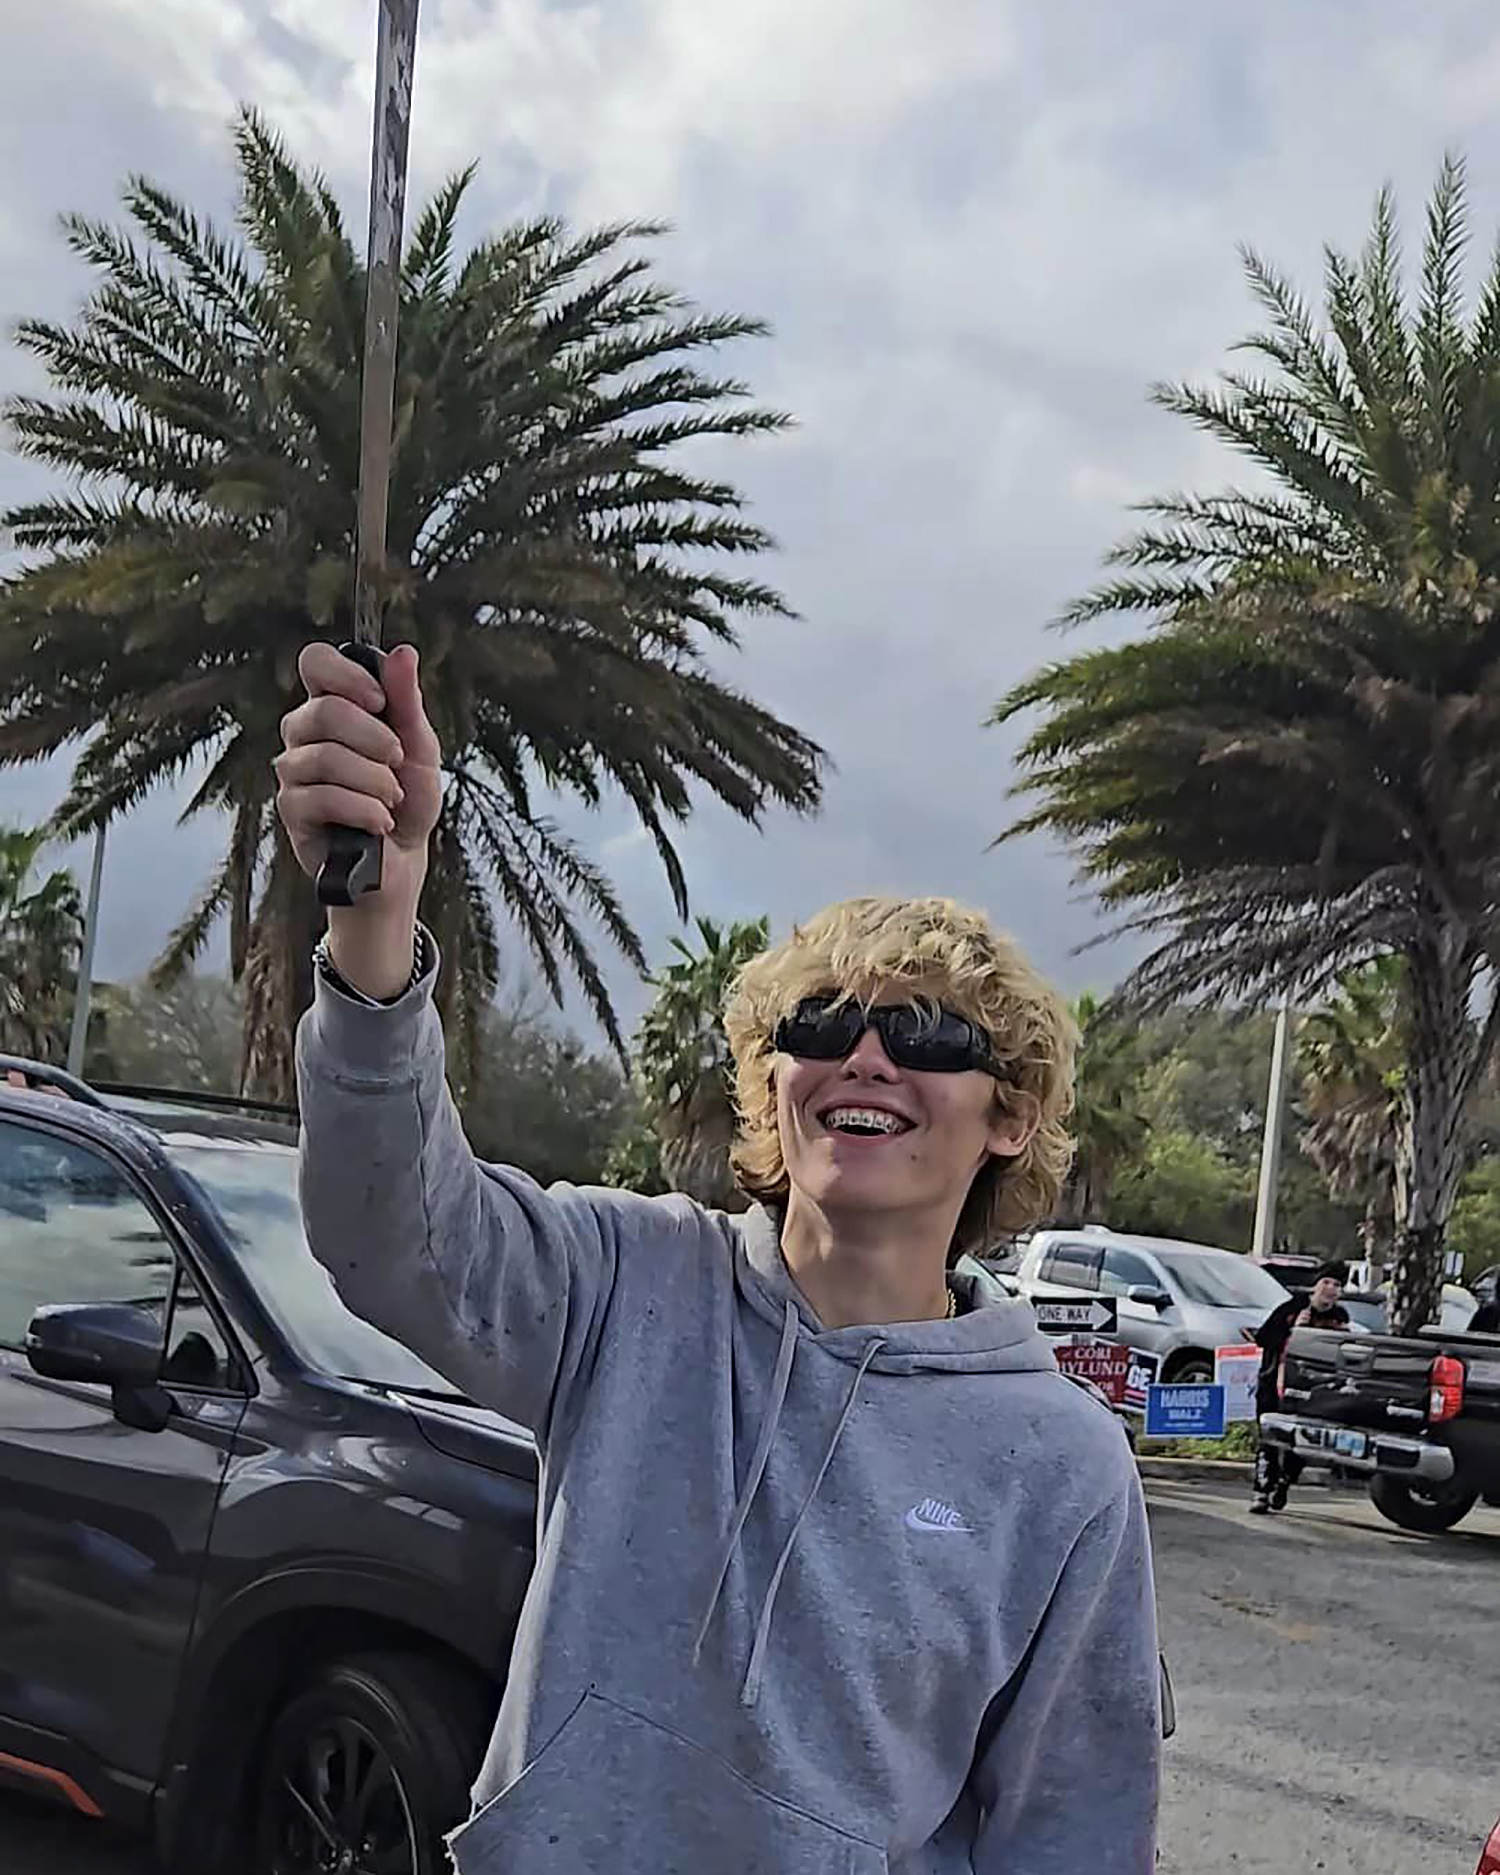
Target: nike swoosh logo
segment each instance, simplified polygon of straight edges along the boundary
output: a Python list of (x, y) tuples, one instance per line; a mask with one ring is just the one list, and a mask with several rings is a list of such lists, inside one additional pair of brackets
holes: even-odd
[(972, 1529), (960, 1518), (948, 1520), (928, 1512), (925, 1506), (915, 1506), (907, 1512), (904, 1520), (907, 1527), (913, 1530), (946, 1534), (972, 1534)]

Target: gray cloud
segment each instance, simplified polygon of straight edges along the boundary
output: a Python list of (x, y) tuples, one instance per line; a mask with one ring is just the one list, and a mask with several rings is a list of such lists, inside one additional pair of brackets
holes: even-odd
[[(417, 193), (475, 154), (483, 161), (468, 234), (547, 205), (579, 218), (666, 214), (677, 229), (660, 251), (662, 271), (704, 303), (769, 314), (777, 336), (735, 360), (765, 397), (798, 413), (796, 434), (722, 456), (784, 548), (774, 569), (803, 621), (750, 625), (729, 676), (824, 740), (836, 764), (821, 819), (751, 832), (705, 811), (683, 837), (697, 904), (715, 916), (770, 912), (779, 926), (837, 892), (944, 889), (987, 905), (1071, 988), (1113, 975), (1122, 953), (1070, 954), (1099, 924), (1071, 888), (1068, 860), (1033, 843), (987, 850), (1006, 817), (1011, 739), (981, 727), (992, 699), (1058, 645), (1043, 628), (1125, 526), (1124, 503), (1154, 489), (1228, 480), (1235, 466), (1144, 401), (1152, 378), (1211, 373), (1254, 321), (1233, 250), (1248, 239), (1315, 290), (1324, 240), (1357, 244), (1381, 180), (1397, 182), (1412, 229), (1445, 145), (1469, 150), (1478, 250), (1500, 222), (1500, 134), (1490, 109), (1500, 75), (1500, 27), (1481, 0), (1454, 0), (1427, 24), (1393, 0), (1313, 9), (1278, 0), (1243, 17), (1166, 0), (1120, 9), (1067, 0), (1044, 11), (983, 0), (608, 0), (565, 6), (542, 0), (432, 0), (425, 9), (414, 130)], [(0, 145), (13, 186), (0, 220), (4, 315), (66, 311), (84, 286), (51, 229), (62, 207), (106, 208), (124, 171), (142, 167), (219, 215), (228, 209), (225, 122), (241, 97), (259, 103), (305, 157), (326, 167), (358, 226), (368, 132), (370, 7), (360, 0), (56, 0), (45, 19), (10, 31), (0, 90)], [(173, 832), (173, 803), (151, 803), (112, 843), (101, 960), (106, 971), (138, 970), (209, 865), (213, 828)], [(674, 927), (666, 892), (621, 808), (563, 818), (608, 859), (653, 947)], [(0, 775), (0, 814), (42, 813), (62, 786), (58, 768)], [(0, 461), (0, 499), (36, 484), (31, 472)], [(8, 389), (25, 380), (13, 353), (0, 366)]]

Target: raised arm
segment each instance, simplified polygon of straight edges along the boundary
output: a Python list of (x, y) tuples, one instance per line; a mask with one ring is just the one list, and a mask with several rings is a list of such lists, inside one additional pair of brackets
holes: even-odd
[(382, 888), (349, 907), (329, 909), (329, 952), (340, 986), (321, 979), (298, 1034), (297, 1065), (302, 1131), (302, 1201), (309, 1243), (351, 1309), (411, 1349), (466, 1393), (531, 1427), (545, 1444), (558, 1403), (590, 1362), (611, 1296), (620, 1224), (632, 1201), (609, 1208), (568, 1190), (546, 1193), (523, 1174), (479, 1165), (470, 1152), (446, 1085), (442, 1032), (431, 1000), (437, 957), (413, 981), (417, 909), (441, 796), (439, 746), (422, 704), (415, 651), (399, 647), (384, 661), (385, 690), (328, 644), (307, 647), (299, 664), (309, 699), (284, 720), (278, 805), (300, 865), (312, 876), (323, 860), (331, 823), (366, 828), (385, 837)]

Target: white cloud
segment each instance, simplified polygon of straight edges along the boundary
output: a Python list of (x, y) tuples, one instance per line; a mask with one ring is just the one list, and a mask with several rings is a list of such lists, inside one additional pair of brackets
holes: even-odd
[[(1003, 818), (1008, 740), (979, 726), (993, 696), (1056, 646), (1042, 625), (1092, 580), (1131, 500), (1177, 486), (1209, 486), (1243, 473), (1203, 438), (1145, 403), (1151, 379), (1211, 374), (1254, 319), (1233, 251), (1249, 239), (1316, 293), (1324, 239), (1357, 246), (1379, 183), (1395, 180), (1412, 230), (1445, 145), (1471, 149), (1477, 256), (1500, 221), (1500, 21), (1482, 0), (1454, 0), (1419, 17), (1397, 0), (1369, 0), (1357, 10), (1270, 0), (1244, 17), (1178, 0), (1056, 0), (1046, 9), (982, 0), (424, 0), (413, 128), (414, 194), (478, 155), (470, 233), (547, 204), (581, 220), (620, 215), (673, 218), (662, 271), (706, 304), (769, 314), (777, 337), (734, 360), (765, 396), (798, 413), (796, 435), (725, 455), (787, 550), (774, 570), (807, 623), (753, 627), (731, 677), (826, 740), (839, 763), (822, 820), (754, 835), (713, 814), (690, 826), (684, 844), (705, 910), (790, 916), (824, 894), (870, 883), (950, 886), (1009, 915), (1047, 962), (1079, 980), (1107, 967), (1064, 963), (1087, 914), (1071, 900), (1066, 867), (1038, 848), (984, 850)], [(44, 29), (25, 22), (0, 78), (0, 151), (13, 179), (2, 222), (4, 317), (65, 306), (81, 286), (48, 227), (57, 208), (102, 205), (125, 167), (143, 166), (220, 214), (226, 202), (225, 122), (242, 98), (262, 106), (301, 157), (328, 169), (359, 227), (368, 149), (374, 9), (369, 0), (53, 0)], [(671, 917), (651, 856), (625, 818), (576, 825), (619, 876), (641, 921), (659, 935)]]

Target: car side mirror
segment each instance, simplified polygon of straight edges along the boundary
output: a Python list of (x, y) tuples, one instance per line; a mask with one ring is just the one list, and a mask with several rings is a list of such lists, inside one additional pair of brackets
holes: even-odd
[(1142, 1284), (1130, 1287), (1127, 1292), (1127, 1299), (1134, 1303), (1161, 1311), (1172, 1305), (1172, 1298), (1169, 1293), (1152, 1285)]
[(56, 1380), (93, 1382), (128, 1388), (152, 1388), (159, 1379), (163, 1358), (163, 1328), (160, 1320), (147, 1310), (127, 1303), (50, 1304), (37, 1310), (28, 1328), (25, 1350), (30, 1365), (39, 1375)]

